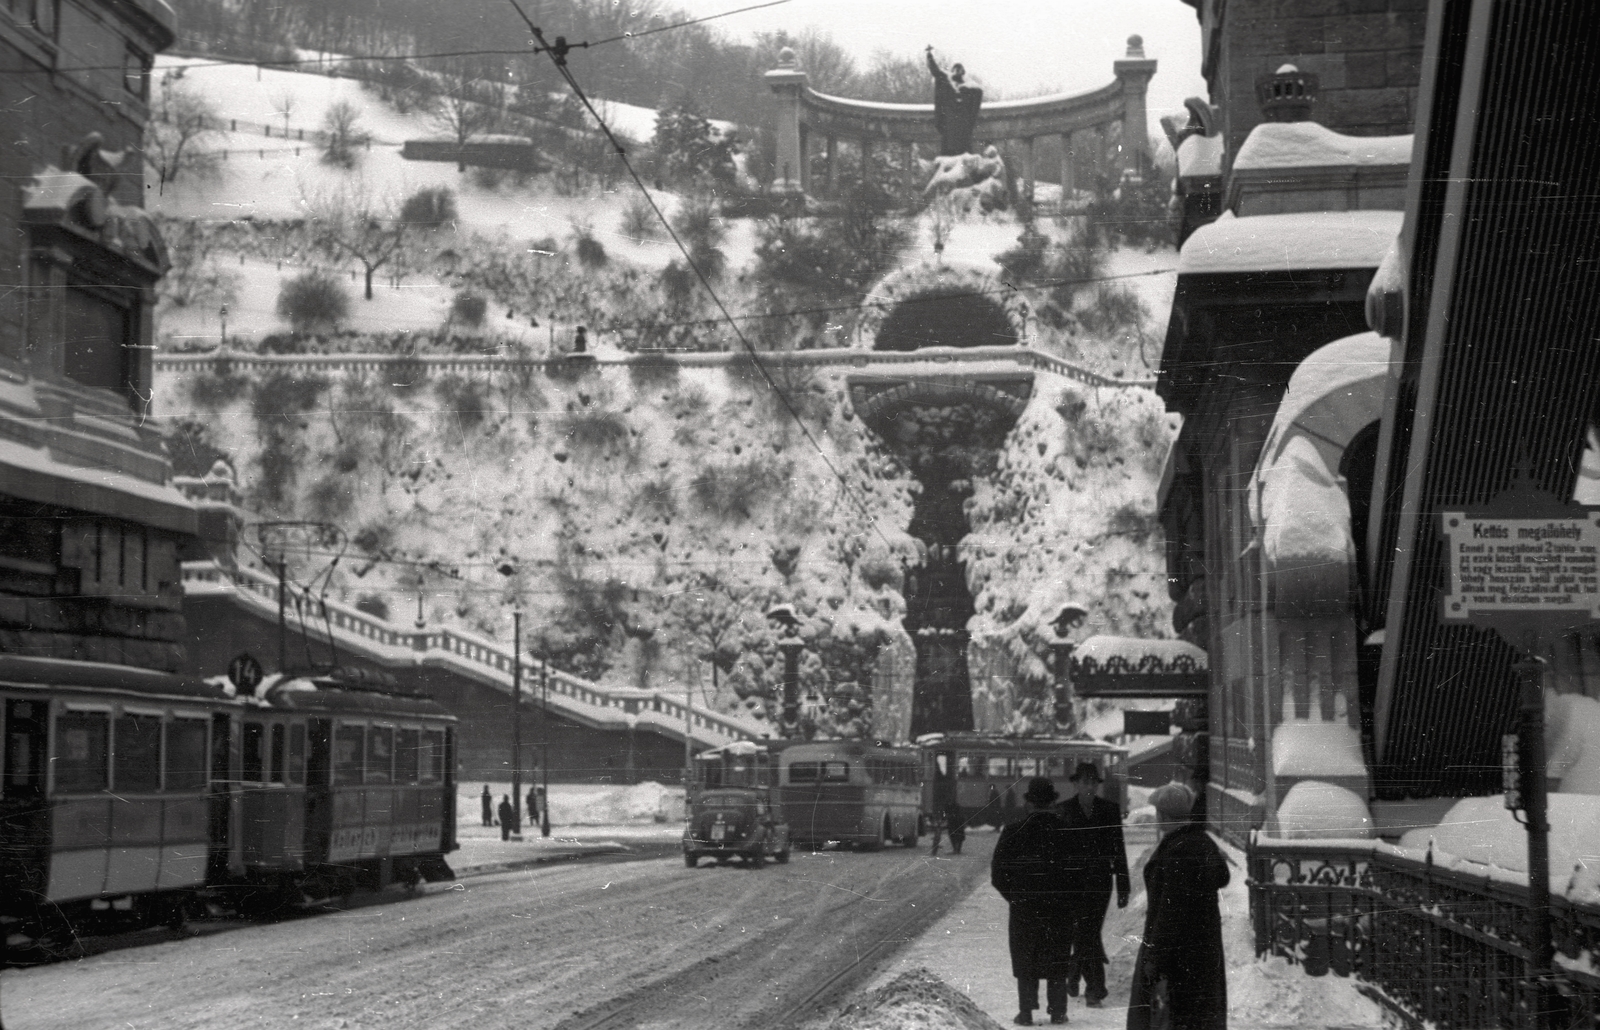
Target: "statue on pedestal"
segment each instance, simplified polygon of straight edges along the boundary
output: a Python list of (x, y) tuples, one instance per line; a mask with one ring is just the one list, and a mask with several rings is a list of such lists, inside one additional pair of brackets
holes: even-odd
[(972, 153), (973, 136), (983, 95), (982, 89), (964, 84), (964, 67), (959, 63), (954, 64), (948, 74), (940, 68), (933, 55), (933, 49), (930, 44), (926, 49), (926, 58), (929, 69), (934, 78), (935, 96), (935, 122), (940, 134), (940, 157)]

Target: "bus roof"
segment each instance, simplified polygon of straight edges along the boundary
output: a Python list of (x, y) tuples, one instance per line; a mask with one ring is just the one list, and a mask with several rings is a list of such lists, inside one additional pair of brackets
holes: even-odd
[(950, 745), (956, 747), (997, 751), (1012, 750), (1026, 751), (1053, 750), (1095, 751), (1126, 754), (1128, 749), (1124, 746), (1091, 739), (1050, 736), (1017, 737), (973, 732), (926, 733), (917, 738), (916, 743), (919, 747)]

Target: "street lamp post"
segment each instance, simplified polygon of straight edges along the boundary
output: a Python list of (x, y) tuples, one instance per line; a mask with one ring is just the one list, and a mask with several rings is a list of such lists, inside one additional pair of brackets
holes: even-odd
[(228, 308), (227, 304), (223, 304), (220, 308), (219, 314), (221, 326), (220, 327), (220, 346), (225, 348), (227, 344), (227, 335), (226, 331), (227, 325)]
[(515, 823), (520, 829), (521, 819), (521, 768), (520, 759), (521, 737), (520, 697), (521, 689), (521, 649), (520, 645), (522, 612), (517, 608), (513, 613), (514, 626), (513, 631), (512, 746), (512, 803)]
[(540, 663), (541, 711), (542, 739), (542, 759), (541, 766), (543, 801), (541, 808), (541, 836), (548, 838), (551, 832), (551, 826), (549, 813), (551, 797), (549, 790), (549, 745), (550, 725), (548, 701), (548, 669), (546, 659), (541, 655)]
[(1055, 705), (1054, 720), (1058, 727), (1070, 734), (1076, 731), (1071, 678), (1070, 660), (1076, 645), (1067, 639), (1069, 632), (1082, 624), (1088, 611), (1077, 604), (1070, 603), (1064, 606), (1052, 624), (1056, 637), (1050, 644), (1054, 657), (1055, 691)]
[(799, 735), (799, 681), (798, 658), (805, 645), (799, 636), (799, 621), (791, 605), (777, 605), (766, 613), (769, 619), (779, 624), (783, 635), (777, 643), (784, 657), (783, 702), (780, 729), (784, 737), (794, 737)]

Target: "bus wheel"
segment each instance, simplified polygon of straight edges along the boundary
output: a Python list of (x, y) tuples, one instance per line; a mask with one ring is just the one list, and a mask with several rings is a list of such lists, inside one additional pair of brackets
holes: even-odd
[(692, 869), (697, 867), (698, 857), (692, 853), (685, 853), (684, 858), (686, 867)]
[(774, 856), (775, 861), (779, 864), (788, 864), (790, 857), (790, 849), (786, 846), (783, 850), (779, 851)]
[(747, 861), (751, 869), (761, 869), (765, 864), (765, 854), (764, 847), (758, 848), (749, 855)]

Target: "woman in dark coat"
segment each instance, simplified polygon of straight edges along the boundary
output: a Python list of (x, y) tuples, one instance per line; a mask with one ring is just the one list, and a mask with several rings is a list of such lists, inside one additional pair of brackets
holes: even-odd
[(1151, 796), (1163, 836), (1143, 872), (1149, 901), (1144, 936), (1135, 965), (1127, 1024), (1129, 1030), (1227, 1030), (1226, 966), (1216, 892), (1230, 881), (1226, 860), (1200, 824), (1189, 821), (1195, 795), (1185, 785), (1173, 783), (1158, 789)]
[(1072, 895), (1065, 880), (1071, 855), (1062, 819), (1050, 809), (1059, 796), (1048, 778), (1034, 778), (1024, 796), (1028, 811), (1022, 818), (1005, 826), (992, 854), (992, 883), (1009, 904), (1008, 938), (1013, 974), (1018, 981), (1019, 1011), (1013, 1022), (1032, 1026), (1032, 1012), (1038, 1007), (1038, 980), (1045, 979), (1047, 1008), (1052, 1023), (1066, 1023), (1066, 991), (1070, 957)]

